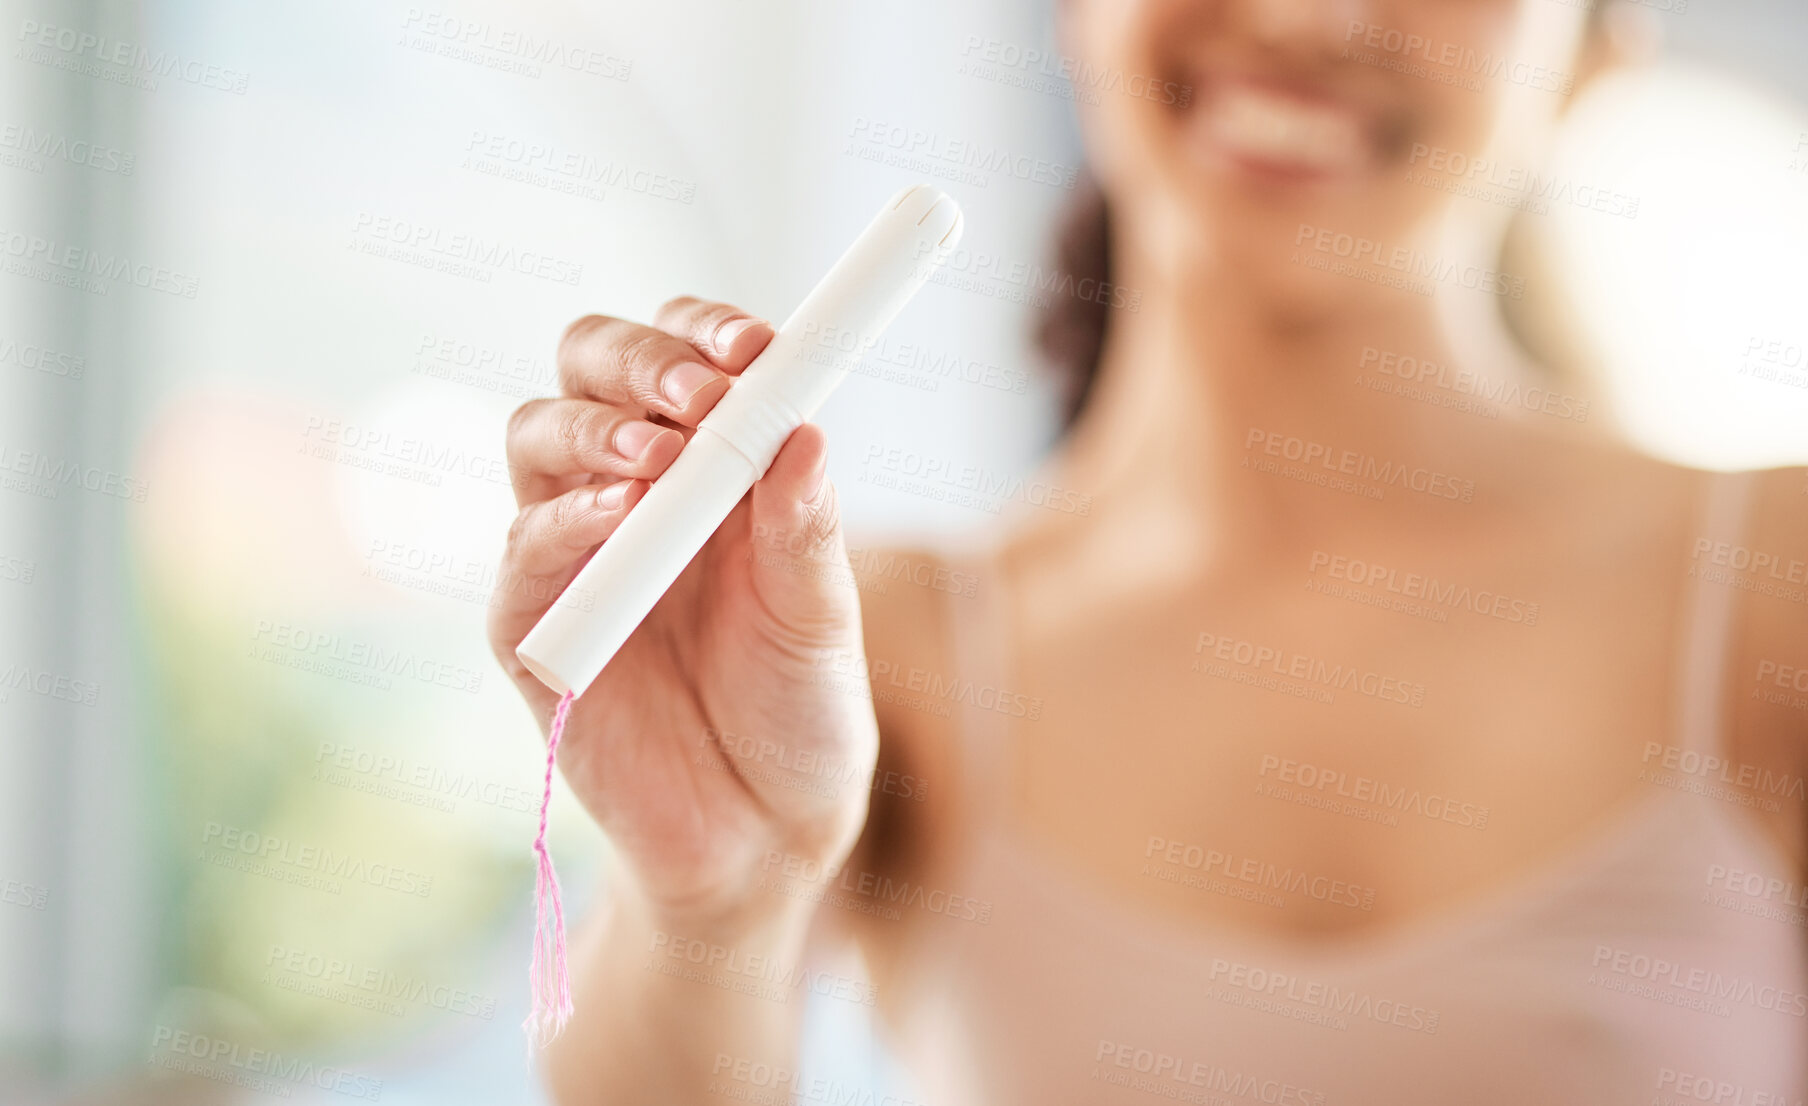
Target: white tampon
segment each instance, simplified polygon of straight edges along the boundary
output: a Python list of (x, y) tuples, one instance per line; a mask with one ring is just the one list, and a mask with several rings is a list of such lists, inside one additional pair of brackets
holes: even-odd
[(554, 692), (582, 694), (770, 464), (791, 432), (810, 418), (959, 241), (963, 223), (956, 203), (937, 189), (919, 183), (894, 196), (777, 331), (773, 339), (699, 425), (691, 440), (565, 590), (594, 598), (593, 604), (555, 602), (515, 651), (521, 662)]

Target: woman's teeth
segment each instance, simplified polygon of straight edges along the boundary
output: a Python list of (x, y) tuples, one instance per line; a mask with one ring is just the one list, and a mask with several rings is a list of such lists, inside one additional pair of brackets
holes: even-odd
[(1349, 110), (1306, 104), (1295, 98), (1270, 94), (1259, 90), (1232, 86), (1224, 88), (1208, 102), (1206, 120), (1211, 138), (1229, 154), (1315, 172), (1333, 172), (1359, 169), (1364, 161), (1365, 141), (1362, 127)]

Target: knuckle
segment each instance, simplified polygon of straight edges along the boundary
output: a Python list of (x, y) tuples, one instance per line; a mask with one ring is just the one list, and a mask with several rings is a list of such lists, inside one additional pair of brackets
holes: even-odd
[(505, 540), (505, 557), (509, 559), (517, 559), (530, 540), (532, 529), (533, 506), (519, 511), (510, 523)]
[(664, 302), (656, 313), (656, 318), (663, 321), (681, 318), (693, 311), (704, 302), (695, 297), (688, 295), (680, 295)]
[(646, 329), (625, 341), (618, 347), (617, 356), (631, 387), (647, 382), (655, 382), (663, 364), (662, 351), (668, 336), (658, 330)]
[(528, 432), (539, 411), (547, 400), (536, 398), (521, 404), (512, 411), (506, 423), (505, 440), (512, 445), (518, 443)]
[(838, 538), (840, 530), (840, 517), (838, 499), (832, 484), (825, 481), (821, 495), (807, 507), (803, 522), (803, 538), (807, 549), (813, 552), (821, 552), (833, 547)]
[(583, 316), (571, 322), (562, 332), (557, 348), (557, 358), (562, 363), (566, 362), (574, 352), (573, 347), (596, 331), (606, 320), (603, 316), (593, 314)]
[(697, 319), (694, 335), (697, 340), (704, 341), (713, 340), (717, 332), (724, 324), (733, 319), (745, 317), (747, 313), (729, 304), (713, 304), (707, 310), (700, 313)]
[(563, 495), (549, 503), (549, 529), (556, 535), (562, 535), (568, 532), (584, 511), (579, 504), (577, 493)]
[(667, 343), (672, 339), (661, 331), (649, 330), (625, 343), (620, 350), (620, 359), (623, 367), (625, 391), (632, 401), (642, 407), (655, 408), (670, 408), (670, 401), (666, 399), (660, 389), (659, 381), (666, 367), (673, 362)]
[(588, 315), (572, 323), (561, 338), (555, 358), (558, 380), (567, 395), (582, 395), (595, 392), (599, 367), (607, 369), (610, 347), (616, 335), (625, 329), (631, 332), (636, 329), (618, 319), (601, 315)]
[(606, 443), (609, 417), (605, 409), (599, 406), (585, 404), (570, 408), (558, 420), (556, 432), (560, 453), (580, 463), (599, 459), (607, 455)]

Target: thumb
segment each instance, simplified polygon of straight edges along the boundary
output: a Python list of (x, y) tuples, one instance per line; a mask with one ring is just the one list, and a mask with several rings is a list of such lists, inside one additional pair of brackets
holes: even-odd
[(847, 630), (858, 627), (858, 595), (841, 531), (836, 492), (827, 475), (827, 441), (821, 428), (807, 423), (793, 432), (751, 494), (751, 574), (753, 586), (766, 609), (786, 624), (779, 629), (798, 636), (805, 645), (840, 646), (847, 644)]

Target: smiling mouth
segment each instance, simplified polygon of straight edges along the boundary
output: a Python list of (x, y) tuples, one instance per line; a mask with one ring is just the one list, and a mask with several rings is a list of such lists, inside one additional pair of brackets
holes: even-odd
[(1193, 133), (1209, 154), (1263, 175), (1308, 180), (1355, 176), (1371, 169), (1375, 160), (1375, 146), (1366, 114), (1323, 97), (1294, 95), (1244, 80), (1221, 81), (1194, 109)]

